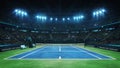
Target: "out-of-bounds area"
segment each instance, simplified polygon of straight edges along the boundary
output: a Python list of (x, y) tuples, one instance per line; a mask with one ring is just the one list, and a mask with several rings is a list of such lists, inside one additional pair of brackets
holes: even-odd
[(111, 68), (115, 67), (116, 68), (120, 68), (120, 53), (118, 52), (107, 50), (96, 48), (91, 47), (89, 46), (85, 46), (85, 47), (81, 44), (38, 44), (36, 48), (30, 48), (13, 50), (10, 51), (0, 52), (0, 68)]

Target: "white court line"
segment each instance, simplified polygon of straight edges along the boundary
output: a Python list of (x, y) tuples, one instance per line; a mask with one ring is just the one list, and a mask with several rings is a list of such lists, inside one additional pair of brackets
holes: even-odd
[[(61, 46), (59, 46), (59, 52), (63, 51), (61, 50)], [(61, 59), (63, 57), (59, 56), (58, 59)]]
[(19, 59), (14, 58), (10, 59), (3, 59), (6, 60), (77, 60), (75, 61), (84, 60), (115, 60), (113, 59), (89, 59), (77, 58), (71, 58), (73, 59), (67, 58), (69, 59), (65, 58), (61, 59), (55, 58), (54, 59), (50, 58), (41, 58), (43, 59), (39, 58), (40, 59), (36, 58), (38, 59), (34, 58), (27, 58)]
[(85, 52), (83, 51), (39, 51), (42, 52), (49, 52), (47, 53), (52, 52)]
[[(106, 55), (100, 53), (94, 52), (95, 53), (108, 57), (112, 59), (117, 59), (110, 56)], [(90, 51), (87, 49), (86, 49), (86, 50)], [(83, 49), (85, 49), (84, 47)]]
[[(44, 47), (38, 48), (31, 50), (30, 50), (26, 52), (21, 53), (13, 55), (14, 56), (10, 56), (6, 58), (4, 58), (5, 60), (15, 56), (23, 54), (28, 52), (32, 52), (31, 51), (39, 49), (40, 50), (46, 47), (45, 45)], [(19, 59), (18, 57), (17, 59)]]
[(23, 54), (28, 52), (32, 52), (31, 51), (39, 49), (40, 48), (35, 48), (37, 49), (30, 50), (26, 52), (24, 52), (17, 54), (4, 58), (4, 59), (8, 59), (15, 56)]
[(61, 46), (59, 46), (59, 52), (61, 52)]
[(25, 55), (17, 59), (21, 59), (30, 55), (35, 53), (39, 51), (39, 50), (32, 52)]
[(17, 59), (22, 59), (23, 58), (35, 53), (45, 48), (45, 47), (42, 48), (37, 50), (27, 54)]
[[(103, 59), (93, 54), (83, 50), (82, 51), (90, 55), (99, 59)], [(78, 50), (81, 50), (79, 48), (72, 46), (74, 48)]]

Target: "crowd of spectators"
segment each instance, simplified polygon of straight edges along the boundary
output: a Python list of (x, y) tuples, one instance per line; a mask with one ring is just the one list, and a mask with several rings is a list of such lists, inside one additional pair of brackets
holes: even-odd
[(80, 42), (91, 44), (120, 44), (120, 30), (118, 25), (118, 27), (114, 27), (100, 28), (93, 29), (83, 30), (70, 30), (72, 31), (68, 30), (67, 32), (66, 28), (64, 31), (50, 30), (50, 29), (45, 31), (43, 30), (32, 30), (32, 29), (30, 30), (22, 28), (14, 27), (6, 25), (3, 26), (1, 23), (0, 28), (0, 44), (25, 44), (27, 38), (30, 37), (31, 37), (34, 43), (82, 43)]

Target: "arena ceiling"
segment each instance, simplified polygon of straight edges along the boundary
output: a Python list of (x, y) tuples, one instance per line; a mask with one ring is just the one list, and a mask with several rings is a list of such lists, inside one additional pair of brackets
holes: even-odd
[[(28, 12), (31, 17), (35, 16), (35, 14), (40, 13), (44, 14), (48, 16), (61, 17), (69, 16), (73, 16), (79, 14), (83, 14), (85, 15), (85, 19), (84, 23), (88, 25), (99, 25), (94, 23), (98, 22), (96, 23), (101, 23), (101, 22), (106, 24), (119, 20), (120, 15), (120, 11), (119, 6), (120, 8), (119, 0), (103, 0), (105, 1), (101, 0), (0, 0), (0, 9), (1, 7), (0, 16), (0, 20), (3, 20), (4, 18), (4, 21), (9, 20), (13, 17), (13, 10), (17, 8), (23, 9)], [(96, 9), (100, 9), (101, 8), (105, 8), (107, 13), (106, 13), (105, 17), (99, 20), (100, 21), (93, 20), (92, 15), (93, 11), (98, 10)], [(91, 23), (94, 22), (93, 24)]]

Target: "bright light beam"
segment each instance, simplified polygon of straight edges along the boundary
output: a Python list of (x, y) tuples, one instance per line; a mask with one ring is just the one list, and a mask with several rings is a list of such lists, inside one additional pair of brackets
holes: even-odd
[(15, 14), (23, 17), (23, 16), (27, 16), (27, 12), (19, 9), (15, 9), (14, 12)]

